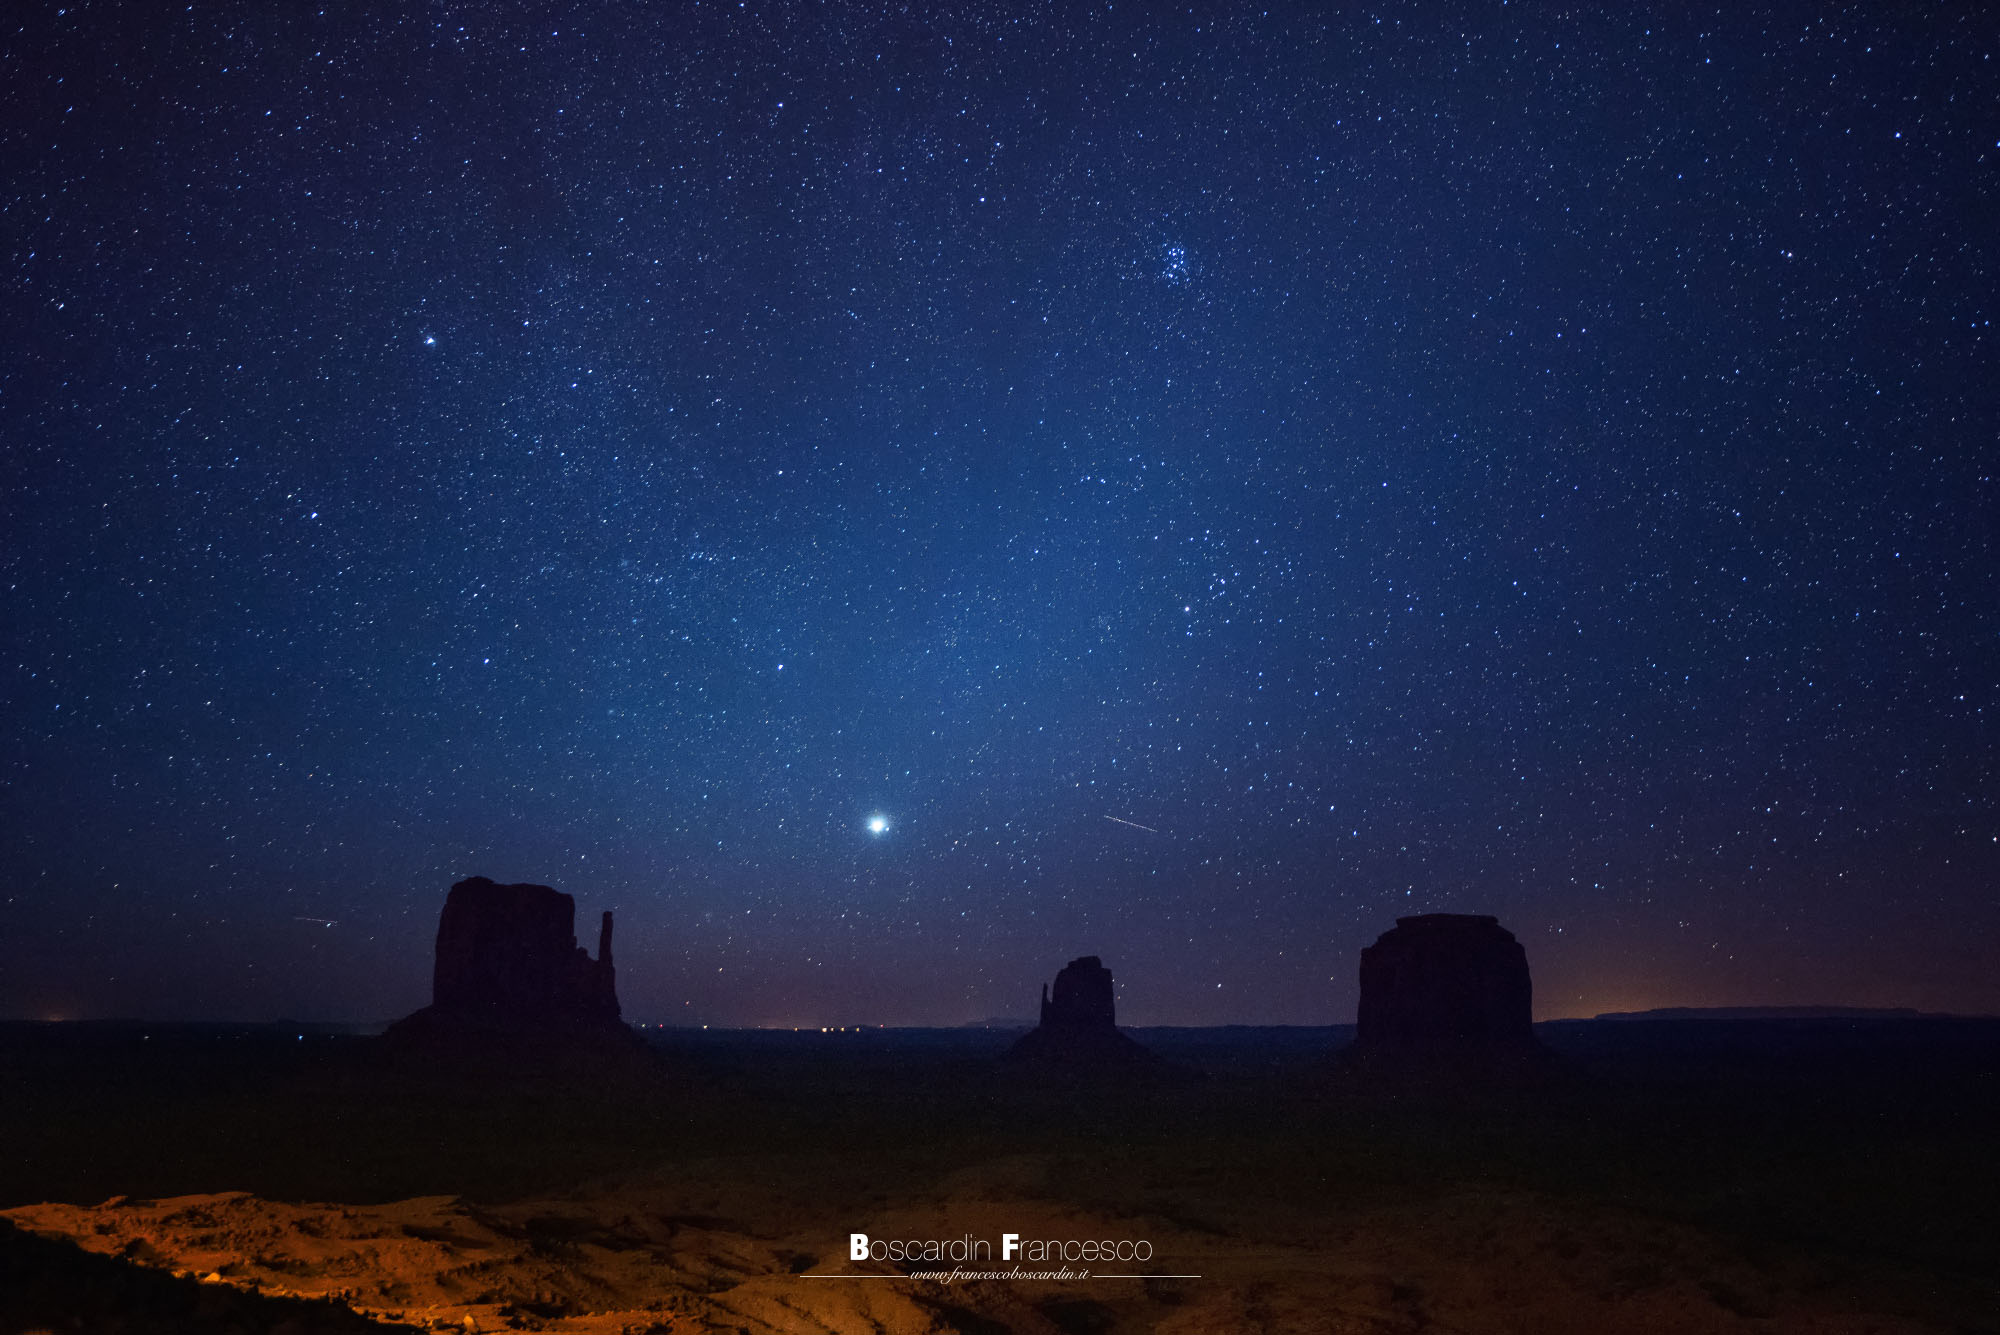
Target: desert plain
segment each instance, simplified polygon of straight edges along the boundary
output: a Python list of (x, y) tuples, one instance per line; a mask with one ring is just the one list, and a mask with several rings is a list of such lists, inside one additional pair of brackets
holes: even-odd
[[(2000, 1151), (2000, 1021), (1869, 1017), (1815, 1020), (1596, 1020), (1537, 1025), (1561, 1065), (1554, 1077), (1507, 1089), (1377, 1088), (1344, 1079), (1328, 1058), (1351, 1034), (1344, 1028), (1129, 1030), (1170, 1064), (1156, 1076), (1056, 1079), (1009, 1067), (1007, 1030), (643, 1031), (649, 1056), (629, 1063), (455, 1069), (386, 1059), (370, 1036), (297, 1026), (15, 1025), (0, 1027), (8, 1083), (0, 1180), (0, 1314), (8, 1331), (536, 1330), (574, 1332), (965, 1332), (969, 1335), (1117, 1335), (1124, 1332), (1964, 1332), (2000, 1330)], [(907, 1279), (917, 1265), (849, 1259), (855, 1231), (876, 1240), (1033, 1239), (1146, 1242), (1146, 1265), (1071, 1265), (1072, 1278)]]

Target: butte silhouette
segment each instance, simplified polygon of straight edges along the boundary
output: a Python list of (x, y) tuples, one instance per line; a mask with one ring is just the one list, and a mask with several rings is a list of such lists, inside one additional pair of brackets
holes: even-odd
[(441, 914), (436, 941), (432, 1004), (391, 1025), (383, 1040), (393, 1050), (432, 1058), (517, 1059), (530, 1066), (555, 1053), (576, 1061), (607, 1053), (643, 1050), (642, 1042), (620, 1019), (612, 954), (612, 913), (602, 914), (597, 959), (578, 946), (574, 933), (575, 904), (571, 896), (538, 884), (499, 884), (482, 876), (453, 884)]
[(1110, 1073), (1153, 1070), (1165, 1065), (1155, 1054), (1116, 1028), (1113, 976), (1096, 955), (1072, 959), (1056, 976), (1052, 993), (1047, 983), (1043, 987), (1039, 1025), (1012, 1046), (1004, 1059), (1019, 1066), (1071, 1073)]
[(1349, 1074), (1393, 1080), (1482, 1083), (1534, 1074), (1545, 1068), (1550, 1057), (1532, 1032), (1530, 975), (1524, 949), (1512, 934), (1487, 915), (1429, 914), (1402, 918), (1361, 953), (1356, 1039), (1336, 1055), (1338, 1068)]

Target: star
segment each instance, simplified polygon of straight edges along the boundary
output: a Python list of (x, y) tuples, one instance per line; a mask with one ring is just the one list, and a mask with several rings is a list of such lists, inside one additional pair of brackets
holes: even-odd
[(885, 834), (889, 830), (890, 822), (886, 816), (878, 813), (870, 816), (866, 823), (871, 834), (878, 836)]

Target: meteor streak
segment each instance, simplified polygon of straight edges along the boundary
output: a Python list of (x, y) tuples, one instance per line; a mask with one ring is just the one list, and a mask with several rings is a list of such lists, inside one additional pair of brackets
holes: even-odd
[(1105, 815), (1104, 819), (1157, 834), (1162, 831), (1120, 817)]

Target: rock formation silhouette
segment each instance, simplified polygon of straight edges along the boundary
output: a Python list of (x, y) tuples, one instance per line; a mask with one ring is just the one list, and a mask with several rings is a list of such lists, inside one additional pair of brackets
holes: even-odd
[(1160, 1063), (1152, 1052), (1117, 1029), (1112, 974), (1095, 955), (1071, 960), (1056, 976), (1052, 993), (1047, 983), (1043, 987), (1039, 1025), (1015, 1043), (1006, 1056), (1010, 1062), (1078, 1071), (1150, 1068)]
[(1431, 914), (1398, 918), (1396, 926), (1362, 951), (1356, 1039), (1340, 1056), (1342, 1067), (1360, 1073), (1447, 1078), (1504, 1076), (1537, 1068), (1548, 1056), (1532, 1031), (1530, 974), (1524, 949), (1512, 934), (1487, 915)]
[(1112, 975), (1096, 955), (1074, 959), (1059, 972), (1055, 980), (1053, 1002), (1048, 986), (1044, 985), (1040, 1005), (1039, 1026), (1072, 1029), (1115, 1028), (1115, 1005)]
[(432, 1004), (392, 1025), (385, 1036), (392, 1048), (438, 1055), (539, 1060), (538, 1055), (556, 1052), (581, 1060), (610, 1049), (640, 1046), (640, 1040), (620, 1019), (611, 946), (612, 913), (603, 913), (596, 960), (577, 944), (574, 933), (575, 904), (571, 896), (539, 884), (499, 884), (485, 877), (475, 877), (453, 884), (442, 911), (436, 940)]
[(573, 897), (536, 883), (501, 885), (481, 876), (454, 884), (441, 915), (436, 945), (432, 1009), (478, 1022), (505, 1024), (617, 1021), (620, 1014), (611, 949), (612, 913), (602, 914), (598, 958), (594, 960), (575, 942)]

